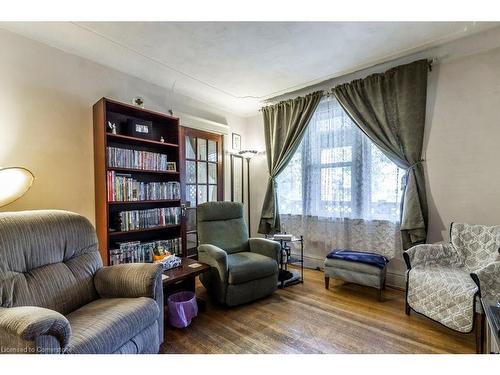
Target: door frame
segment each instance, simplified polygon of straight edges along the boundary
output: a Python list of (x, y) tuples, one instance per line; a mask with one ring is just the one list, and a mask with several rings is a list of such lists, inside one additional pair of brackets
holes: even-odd
[[(224, 138), (224, 134), (191, 128), (190, 127), (181, 125), (179, 135), (179, 149), (180, 153), (179, 166), (180, 177), (181, 197), (181, 203), (185, 208), (186, 200), (186, 173), (185, 140), (186, 135), (198, 138), (198, 137), (217, 142), (217, 201), (224, 201), (224, 177), (225, 169)], [(182, 257), (187, 257), (187, 216), (183, 214), (182, 221), (181, 233), (183, 248)]]

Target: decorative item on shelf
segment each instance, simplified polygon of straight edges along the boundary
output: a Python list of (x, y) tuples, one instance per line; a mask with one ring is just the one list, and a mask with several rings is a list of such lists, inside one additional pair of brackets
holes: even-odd
[(174, 116), (174, 113), (172, 109), (168, 109), (168, 113), (170, 116)]
[(232, 149), (236, 151), (240, 151), (241, 149), (241, 135), (240, 135), (236, 133), (232, 133)]
[(160, 142), (163, 143), (166, 141), (164, 139), (162, 135), (160, 138)]
[(131, 118), (127, 118), (128, 131), (129, 135), (134, 137), (150, 139), (152, 138), (152, 121), (142, 120), (144, 119)]
[(176, 162), (167, 162), (167, 171), (171, 171), (175, 172), (177, 171), (176, 166)]
[(250, 150), (241, 150), (238, 154), (240, 155), (247, 160), (247, 200), (248, 224), (248, 231), (251, 237), (251, 225), (250, 220), (251, 222), (250, 213), (250, 161), (256, 154), (257, 156), (258, 151), (249, 149)]
[(139, 108), (144, 108), (144, 98), (139, 96), (133, 98), (132, 103), (136, 106), (141, 107)]
[(112, 132), (111, 133), (116, 135), (117, 134), (116, 125), (115, 123), (111, 123), (109, 120), (107, 123), (108, 127), (108, 131)]
[(0, 207), (5, 206), (15, 201), (24, 195), (30, 188), (34, 180), (34, 176), (32, 172), (25, 168), (21, 167), (6, 167), (4, 168), (0, 167)]

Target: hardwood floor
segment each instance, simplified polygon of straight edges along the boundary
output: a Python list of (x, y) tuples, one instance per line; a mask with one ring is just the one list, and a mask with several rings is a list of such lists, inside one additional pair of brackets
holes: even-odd
[(367, 353), (474, 353), (474, 334), (465, 335), (454, 332), (412, 311), (411, 317), (404, 314), (404, 292), (392, 289), (385, 289), (383, 302), (378, 302), (376, 290), (351, 284), (344, 284), (331, 280), (329, 291), (324, 288), (323, 273), (319, 271), (305, 270), (305, 283), (278, 290), (273, 296), (245, 305), (233, 308), (225, 308), (209, 300), (204, 288), (197, 281), (197, 295), (208, 301), (205, 311), (201, 312), (188, 328), (182, 330), (166, 326), (165, 341), (160, 351), (164, 353)]

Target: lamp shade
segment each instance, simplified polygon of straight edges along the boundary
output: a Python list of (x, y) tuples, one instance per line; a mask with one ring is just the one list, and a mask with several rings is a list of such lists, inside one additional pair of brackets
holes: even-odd
[(250, 159), (254, 157), (258, 152), (259, 151), (253, 150), (243, 150), (238, 153), (238, 154), (247, 159)]
[(30, 188), (34, 180), (34, 175), (27, 169), (20, 167), (7, 167), (5, 168), (0, 168), (0, 207), (4, 206), (13, 202), (24, 195)]

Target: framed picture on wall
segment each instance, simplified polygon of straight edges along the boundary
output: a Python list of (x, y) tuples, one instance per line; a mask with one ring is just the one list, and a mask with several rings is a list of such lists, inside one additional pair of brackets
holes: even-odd
[(240, 135), (236, 133), (232, 133), (232, 149), (236, 151), (240, 151), (241, 149), (241, 135)]
[(243, 203), (243, 197), (244, 193), (243, 188), (243, 157), (239, 155), (232, 154), (231, 157), (231, 201), (234, 202)]

